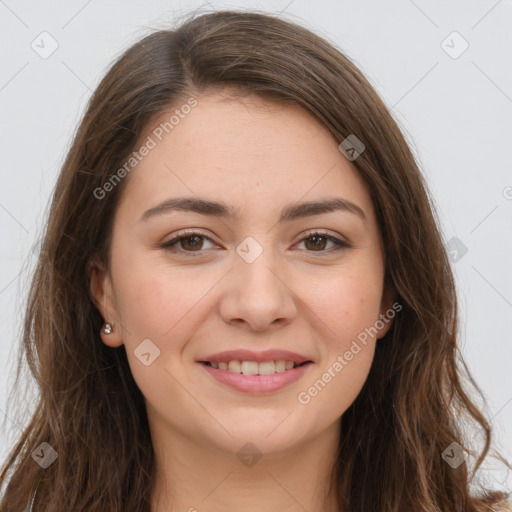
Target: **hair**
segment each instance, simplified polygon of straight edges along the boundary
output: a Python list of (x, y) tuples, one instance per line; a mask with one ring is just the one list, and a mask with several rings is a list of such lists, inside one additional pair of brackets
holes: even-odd
[[(150, 497), (156, 469), (143, 396), (132, 376), (124, 347), (108, 348), (99, 337), (103, 320), (90, 293), (90, 261), (110, 270), (110, 244), (114, 214), (127, 179), (122, 180), (100, 200), (93, 191), (106, 185), (132, 154), (143, 132), (158, 115), (188, 98), (219, 90), (230, 90), (233, 97), (254, 95), (269, 101), (299, 105), (326, 127), (339, 144), (353, 133), (366, 147), (353, 163), (366, 185), (374, 205), (385, 252), (385, 279), (402, 308), (388, 333), (377, 343), (373, 364), (361, 392), (343, 415), (336, 466), (331, 481), (343, 511), (487, 512), (510, 495), (481, 487), (474, 496), (469, 488), (491, 445), (491, 424), (469, 394), (470, 385), (482, 395), (461, 356), (458, 345), (458, 307), (452, 271), (442, 239), (439, 220), (418, 164), (395, 119), (353, 61), (324, 39), (296, 23), (257, 12), (223, 11), (190, 16), (171, 30), (158, 30), (136, 42), (114, 62), (93, 94), (63, 164), (53, 195), (36, 268), (31, 281), (23, 325), (23, 353), (38, 388), (38, 401), (30, 420), (3, 466), (1, 511), (22, 512), (30, 502), (33, 511), (141, 512), (150, 510)], [(472, 474), (467, 459), (454, 469), (441, 456), (454, 441), (476, 460)], [(45, 441), (58, 452), (58, 459), (45, 470), (36, 465), (30, 454)], [(485, 441), (480, 451), (473, 449), (462, 423), (475, 426)], [(17, 381), (25, 359), (19, 358)]]

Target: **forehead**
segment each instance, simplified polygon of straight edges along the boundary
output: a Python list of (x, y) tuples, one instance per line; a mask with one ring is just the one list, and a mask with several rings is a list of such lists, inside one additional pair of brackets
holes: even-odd
[(357, 204), (371, 216), (372, 205), (365, 186), (356, 169), (339, 151), (337, 142), (327, 129), (298, 105), (270, 102), (254, 96), (234, 99), (219, 92), (197, 96), (197, 105), (183, 113), (177, 105), (155, 118), (142, 133), (140, 145), (150, 138), (153, 147), (130, 173), (123, 196), (140, 209), (149, 208), (159, 202), (173, 197), (197, 195), (230, 204), (241, 215), (247, 210), (263, 212), (274, 207), (280, 210), (280, 205), (303, 201), (311, 201), (321, 197), (341, 196)]

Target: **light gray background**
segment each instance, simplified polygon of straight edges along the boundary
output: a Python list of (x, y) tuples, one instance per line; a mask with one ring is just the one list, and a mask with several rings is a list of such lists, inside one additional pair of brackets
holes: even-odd
[[(32, 251), (40, 233), (51, 191), (72, 135), (90, 95), (112, 60), (133, 42), (153, 29), (167, 27), (172, 18), (193, 9), (257, 8), (298, 21), (337, 44), (361, 67), (401, 124), (422, 165), (441, 218), (446, 243), (455, 236), (468, 250), (454, 265), (461, 309), (461, 348), (470, 369), (487, 398), (498, 447), (512, 461), (512, 238), (512, 182), (510, 145), (512, 132), (512, 4), (511, 0), (451, 1), (402, 0), (390, 1), (315, 1), (309, 0), (220, 3), (144, 1), (0, 1), (0, 38), (2, 51), (0, 77), (1, 161), (0, 224), (2, 229), (0, 287), (0, 422), (5, 418), (0, 454), (2, 460), (23, 421), (6, 407), (8, 384), (12, 382), (14, 357), (30, 273), (35, 261)], [(450, 57), (441, 44), (455, 30), (470, 46), (457, 58)], [(485, 464), (498, 487), (512, 488), (512, 473), (491, 461)], [(32, 42), (50, 48), (50, 38), (39, 35), (46, 30), (59, 45), (55, 52), (44, 60), (31, 48)], [(443, 45), (452, 55), (462, 48), (457, 36), (450, 36)]]

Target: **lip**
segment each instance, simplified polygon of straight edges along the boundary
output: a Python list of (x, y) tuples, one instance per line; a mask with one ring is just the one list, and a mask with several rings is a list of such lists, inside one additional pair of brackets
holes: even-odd
[(261, 352), (254, 352), (249, 350), (237, 349), (239, 350), (226, 351), (205, 357), (199, 360), (199, 362), (226, 362), (234, 360), (243, 361), (252, 361), (261, 362), (283, 360), (288, 361), (292, 361), (297, 364), (301, 364), (308, 361), (312, 361), (310, 358), (296, 353), (284, 350), (268, 350)]
[[(202, 362), (197, 362), (208, 374), (222, 384), (226, 385), (235, 390), (255, 395), (272, 393), (281, 389), (291, 384), (301, 378), (314, 363), (309, 360), (304, 364), (283, 372), (270, 375), (253, 375), (247, 376), (240, 373), (235, 373), (228, 370), (215, 369)], [(225, 361), (225, 359), (220, 359), (220, 361)], [(255, 360), (253, 359), (244, 359), (247, 360)], [(269, 359), (262, 359), (264, 361)], [(285, 359), (280, 357), (279, 359)]]

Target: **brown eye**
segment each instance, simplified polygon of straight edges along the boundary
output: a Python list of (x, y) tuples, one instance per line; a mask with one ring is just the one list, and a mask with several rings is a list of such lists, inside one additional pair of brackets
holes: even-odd
[(194, 236), (189, 236), (180, 238), (177, 243), (180, 243), (181, 247), (185, 249), (186, 250), (191, 250), (193, 251), (201, 248), (203, 244), (203, 243), (202, 239), (205, 238), (197, 235), (192, 235)]
[[(308, 237), (304, 240), (306, 240), (306, 246), (309, 250), (310, 248), (314, 250), (319, 249), (324, 249), (326, 244), (329, 240), (324, 236), (313, 235), (313, 236)], [(309, 243), (308, 241), (313, 241)]]
[(314, 233), (309, 233), (298, 243), (304, 243), (307, 251), (310, 252), (334, 252), (326, 248), (326, 245), (330, 242), (336, 246), (333, 250), (335, 251), (340, 250), (344, 248), (348, 248), (352, 247), (349, 243), (332, 236), (326, 234), (322, 232), (312, 232)]
[(171, 252), (180, 253), (196, 253), (200, 254), (210, 248), (208, 246), (205, 250), (204, 245), (206, 241), (213, 243), (213, 241), (208, 237), (199, 233), (192, 232), (190, 233), (182, 234), (175, 237), (161, 245), (161, 247)]

